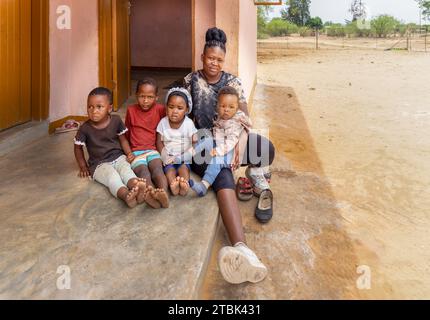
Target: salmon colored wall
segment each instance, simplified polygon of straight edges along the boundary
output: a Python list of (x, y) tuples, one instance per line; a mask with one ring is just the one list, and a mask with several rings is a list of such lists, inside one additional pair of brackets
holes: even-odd
[(156, 67), (171, 67), (192, 68), (192, 35), (191, 0), (133, 0), (131, 12), (131, 62), (132, 66)]
[(224, 68), (225, 71), (233, 74), (238, 76), (238, 60), (239, 18), (239, 0), (216, 0), (216, 26), (221, 29), (226, 33), (228, 41), (227, 44), (227, 53), (226, 62)]
[[(86, 115), (86, 102), (88, 93), (94, 88), (98, 86), (99, 77), (98, 72), (98, 18), (97, 0), (50, 0), (50, 121), (53, 122), (70, 115)], [(71, 15), (72, 19), (71, 30), (58, 30), (57, 25), (57, 7), (61, 5), (68, 5), (71, 9)]]
[(205, 39), (206, 31), (210, 28), (216, 26), (216, 19), (215, 21), (216, 13), (216, 0), (195, 0), (195, 64), (194, 69), (198, 70), (202, 69), (203, 65), (201, 60), (201, 56), (203, 52), (205, 44)]
[(239, 75), (242, 79), (245, 92), (249, 96), (252, 92), (257, 72), (257, 8), (254, 4), (254, 0), (240, 0), (240, 13), (239, 36), (239, 46), (238, 63), (239, 61), (238, 71)]
[(256, 7), (253, 0), (216, 0), (216, 27), (223, 29), (226, 33), (228, 38), (227, 49), (227, 56), (224, 70), (240, 77), (243, 83), (245, 94), (249, 97), (252, 92), (256, 77), (257, 53), (257, 26)]

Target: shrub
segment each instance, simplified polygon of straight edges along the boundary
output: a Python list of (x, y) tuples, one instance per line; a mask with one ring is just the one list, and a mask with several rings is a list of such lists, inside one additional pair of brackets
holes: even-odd
[(271, 36), (275, 37), (282, 36), (286, 36), (297, 32), (298, 28), (296, 25), (290, 22), (283, 20), (279, 18), (274, 18), (268, 23), (266, 27), (267, 33)]

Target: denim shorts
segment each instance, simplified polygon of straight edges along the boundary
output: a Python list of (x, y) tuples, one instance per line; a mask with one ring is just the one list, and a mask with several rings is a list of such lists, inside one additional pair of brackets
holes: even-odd
[(164, 170), (165, 175), (170, 169), (175, 169), (177, 173), (179, 169), (184, 165), (191, 171), (191, 166), (188, 164), (171, 164), (166, 166), (165, 165)]

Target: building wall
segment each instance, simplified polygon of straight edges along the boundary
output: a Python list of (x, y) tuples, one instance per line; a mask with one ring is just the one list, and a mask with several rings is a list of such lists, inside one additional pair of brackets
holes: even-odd
[[(86, 103), (88, 92), (99, 84), (98, 64), (98, 18), (97, 0), (50, 0), (50, 7), (50, 121), (53, 122), (70, 115), (86, 115)], [(59, 30), (57, 27), (57, 7), (61, 5), (68, 5), (71, 9), (71, 30)]]
[(173, 67), (192, 68), (192, 23), (191, 0), (132, 0), (131, 21), (131, 66), (158, 67)]
[(194, 62), (195, 60), (194, 70), (200, 70), (203, 66), (201, 56), (203, 52), (205, 44), (205, 39), (206, 31), (210, 28), (216, 26), (216, 0), (195, 0), (195, 43)]
[(254, 4), (253, 0), (240, 0), (239, 32), (238, 73), (242, 79), (245, 92), (249, 96), (252, 92), (256, 77), (257, 71), (257, 8)]
[(226, 33), (228, 41), (227, 42), (227, 53), (226, 60), (224, 68), (225, 71), (233, 74), (238, 75), (238, 59), (239, 21), (240, 17), (239, 12), (239, 0), (216, 0), (216, 26), (221, 29)]

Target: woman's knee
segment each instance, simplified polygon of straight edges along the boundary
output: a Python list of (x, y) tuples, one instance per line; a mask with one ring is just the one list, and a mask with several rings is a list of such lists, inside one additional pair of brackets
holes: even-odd
[(255, 166), (262, 167), (268, 166), (272, 164), (275, 158), (275, 153), (276, 153), (274, 145), (269, 139), (260, 135), (253, 133), (252, 132), (249, 136), (246, 155), (247, 157), (245, 164), (250, 164)]

